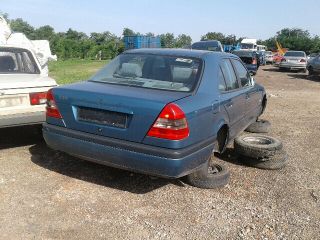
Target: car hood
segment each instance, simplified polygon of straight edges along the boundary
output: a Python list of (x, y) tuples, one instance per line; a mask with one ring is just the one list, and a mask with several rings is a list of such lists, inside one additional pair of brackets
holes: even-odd
[(42, 76), (39, 74), (0, 74), (0, 89), (4, 90), (5, 89), (14, 89), (25, 88), (46, 87), (55, 86), (57, 85), (54, 79), (51, 78), (46, 76)]

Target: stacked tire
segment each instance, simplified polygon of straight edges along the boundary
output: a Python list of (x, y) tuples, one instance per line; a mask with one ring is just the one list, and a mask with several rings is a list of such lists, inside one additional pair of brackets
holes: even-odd
[(287, 159), (287, 154), (283, 148), (281, 141), (273, 137), (254, 134), (249, 135), (243, 135), (235, 139), (234, 146), (235, 150), (238, 155), (240, 161), (249, 166), (264, 169), (269, 169), (273, 170), (282, 168), (286, 165)]

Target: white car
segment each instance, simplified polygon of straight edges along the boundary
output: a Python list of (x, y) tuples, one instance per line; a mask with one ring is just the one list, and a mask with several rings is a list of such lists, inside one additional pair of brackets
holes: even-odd
[(27, 48), (17, 47), (7, 45), (5, 46), (0, 46), (0, 128), (24, 125), (33, 125), (40, 124), (45, 121), (46, 93), (49, 89), (57, 85), (54, 79), (48, 77), (47, 72), (41, 67), (39, 62), (33, 51)]
[(279, 70), (301, 70), (304, 72), (306, 72), (307, 66), (307, 57), (305, 52), (301, 51), (287, 51), (284, 55), (279, 65)]
[(273, 62), (273, 55), (271, 51), (265, 51), (265, 59), (267, 64), (270, 63), (272, 64)]

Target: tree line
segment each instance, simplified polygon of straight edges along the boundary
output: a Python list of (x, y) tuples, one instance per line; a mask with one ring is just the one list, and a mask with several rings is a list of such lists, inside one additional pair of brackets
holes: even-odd
[[(27, 22), (20, 18), (14, 19), (9, 19), (7, 14), (2, 14), (10, 24), (12, 30), (16, 32), (23, 32), (29, 39), (34, 40), (45, 39), (49, 40), (52, 52), (57, 55), (59, 59), (68, 59), (72, 58), (85, 59), (109, 59), (113, 58), (125, 50), (123, 40), (123, 36), (141, 35), (139, 32), (135, 32), (128, 28), (124, 28), (121, 36), (117, 36), (109, 31), (101, 32), (93, 32), (88, 35), (85, 33), (74, 30), (70, 28), (65, 32), (55, 32), (53, 27), (46, 25), (36, 28), (32, 26)], [(309, 53), (316, 52), (320, 52), (320, 40), (319, 36), (313, 36), (306, 30), (295, 28), (291, 29), (285, 28), (276, 33), (276, 35), (266, 40), (259, 40), (258, 43), (265, 45), (271, 50), (276, 50), (275, 40), (279, 41), (283, 47), (295, 50), (301, 50)], [(161, 46), (167, 48), (189, 48), (192, 42), (192, 38), (186, 34), (181, 34), (176, 36), (172, 33), (165, 33), (160, 35), (161, 41)], [(241, 41), (244, 37), (237, 38), (235, 35), (226, 35), (220, 32), (209, 32), (201, 37), (201, 40), (218, 40), (223, 44), (235, 44)], [(151, 32), (142, 35), (156, 36)]]

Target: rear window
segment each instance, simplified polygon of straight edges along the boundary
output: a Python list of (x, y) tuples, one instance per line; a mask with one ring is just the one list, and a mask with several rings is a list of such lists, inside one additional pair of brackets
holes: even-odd
[(145, 54), (124, 54), (120, 55), (113, 60), (105, 67), (90, 79), (93, 81), (103, 82), (112, 84), (132, 86), (147, 88), (168, 90), (186, 92), (192, 91), (197, 83), (201, 73), (202, 61), (196, 58), (192, 58), (175, 56), (169, 56)]
[(250, 43), (241, 43), (241, 49), (253, 49), (255, 45)]
[(39, 70), (32, 55), (29, 51), (23, 49), (9, 48), (0, 48), (0, 74), (14, 74), (18, 73), (29, 74), (38, 74)]
[(232, 53), (240, 57), (253, 57), (254, 53), (251, 51), (235, 51)]
[(305, 57), (305, 53), (303, 52), (295, 51), (297, 52), (293, 51), (288, 51), (290, 52), (287, 52), (283, 55), (286, 57)]
[(218, 42), (214, 41), (204, 41), (200, 42), (197, 42), (193, 44), (192, 44), (191, 48), (195, 50), (199, 50), (216, 51), (222, 51), (222, 50)]

